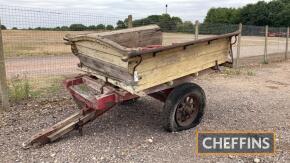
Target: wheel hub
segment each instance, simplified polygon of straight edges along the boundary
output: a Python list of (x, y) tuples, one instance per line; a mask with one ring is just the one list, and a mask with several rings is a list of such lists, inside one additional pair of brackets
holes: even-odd
[(176, 112), (175, 115), (176, 121), (178, 125), (184, 127), (190, 125), (196, 118), (198, 114), (198, 111), (199, 105), (197, 97), (196, 97), (192, 95), (189, 95), (183, 98), (177, 106)]

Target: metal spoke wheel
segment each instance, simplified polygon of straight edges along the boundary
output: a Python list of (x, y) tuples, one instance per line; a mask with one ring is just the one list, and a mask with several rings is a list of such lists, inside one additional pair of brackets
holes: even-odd
[(191, 95), (186, 96), (177, 107), (175, 117), (176, 121), (179, 126), (186, 126), (190, 125), (197, 116), (198, 115), (199, 105), (198, 97), (194, 97), (196, 96), (189, 94)]
[(165, 120), (165, 129), (172, 132), (184, 130), (192, 128), (199, 124), (203, 116), (206, 103), (206, 99), (205, 94), (202, 88), (199, 86), (193, 83), (185, 83), (173, 89), (172, 91), (167, 98), (165, 104), (163, 113)]

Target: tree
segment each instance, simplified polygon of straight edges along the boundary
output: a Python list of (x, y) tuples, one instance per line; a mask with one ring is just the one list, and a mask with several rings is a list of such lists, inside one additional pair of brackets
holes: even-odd
[(251, 4), (246, 6), (241, 9), (241, 22), (244, 24), (255, 25), (259, 26), (270, 25), (269, 22), (270, 24), (269, 16), (269, 12), (268, 8), (267, 3), (263, 1), (259, 1), (259, 2), (255, 4)]
[(69, 29), (72, 31), (83, 31), (87, 29), (87, 27), (85, 25), (81, 24), (73, 24), (71, 25), (70, 25)]
[(4, 30), (8, 29), (5, 27), (7, 26), (2, 25), (1, 24), (1, 29)]
[(290, 13), (290, 8), (288, 7), (290, 4), (290, 0), (273, 0), (268, 2), (262, 1), (260, 1), (254, 4), (249, 4), (243, 7), (239, 8), (212, 8), (209, 10), (205, 19), (205, 23), (209, 24), (216, 23), (220, 23), (235, 24), (242, 23), (248, 25), (253, 25), (262, 26), (267, 25), (276, 27), (281, 26), (288, 26), (289, 18), (288, 14)]
[(208, 12), (204, 22), (210, 24), (208, 23), (214, 24), (212, 23), (219, 24), (227, 23), (230, 24), (234, 24), (239, 23), (240, 17), (240, 9), (228, 8), (211, 8)]
[(98, 24), (96, 27), (97, 30), (105, 30), (105, 25), (103, 24)]
[(17, 27), (13, 27), (12, 30), (18, 30), (18, 28)]
[(89, 25), (87, 29), (90, 30), (96, 30), (97, 29), (95, 25), (90, 25), (90, 27)]
[(63, 31), (68, 31), (69, 29), (69, 27), (67, 26), (62, 26), (60, 29)]
[(177, 27), (177, 31), (180, 32), (191, 32), (189, 33), (194, 32), (194, 28), (195, 30), (193, 23), (190, 21), (185, 21), (181, 24), (178, 24)]
[(117, 25), (116, 29), (122, 29), (126, 28), (126, 27), (125, 23), (121, 20), (120, 19), (117, 23)]
[(168, 32), (169, 31), (176, 30), (176, 26), (175, 22), (172, 21), (170, 15), (168, 14), (162, 14), (159, 19), (159, 22), (155, 23), (158, 24), (164, 31)]
[(290, 4), (288, 4), (278, 15), (278, 17), (280, 17), (279, 21), (276, 23), (282, 26), (284, 26), (289, 27), (290, 25)]
[(106, 28), (106, 30), (114, 30), (114, 27), (111, 25), (107, 25)]
[(287, 4), (286, 6), (282, 1), (271, 1), (268, 3), (269, 17), (269, 25), (273, 26), (286, 25), (283, 23), (284, 21), (283, 19), (286, 17), (282, 17), (283, 13), (284, 12), (288, 10), (290, 10), (286, 8)]
[[(138, 19), (133, 21), (133, 26), (135, 27), (152, 24), (156, 24), (164, 31), (176, 31), (178, 24), (180, 27), (182, 23), (182, 19), (178, 17), (172, 17), (168, 14), (163, 14), (161, 15), (151, 15), (147, 17), (142, 19)], [(125, 26), (127, 22), (127, 19), (125, 19), (124, 22)]]
[[(58, 31), (62, 30), (60, 29), (62, 28), (58, 26), (56, 27), (52, 30)], [(49, 28), (49, 30), (50, 30), (50, 29)]]

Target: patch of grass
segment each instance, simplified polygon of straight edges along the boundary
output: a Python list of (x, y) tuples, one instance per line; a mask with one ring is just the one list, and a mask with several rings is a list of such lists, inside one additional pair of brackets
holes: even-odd
[(254, 71), (252, 70), (247, 70), (247, 75), (250, 76), (255, 76), (256, 75)]
[(62, 82), (64, 79), (64, 77), (56, 76), (57, 77), (37, 78), (27, 78), (26, 76), (22, 77), (18, 75), (9, 80), (9, 93), (10, 101), (13, 102), (20, 102), (24, 100), (31, 99), (43, 98), (59, 96), (63, 95), (64, 91), (63, 87)]
[(227, 75), (240, 75), (241, 74), (241, 70), (239, 69), (228, 68), (224, 70), (223, 73)]
[(47, 81), (49, 84), (45, 86), (44, 85), (43, 91), (44, 89), (43, 93), (44, 95), (47, 94), (55, 94), (59, 93), (63, 86), (62, 87), (62, 82), (60, 82), (64, 79), (60, 78), (54, 78), (52, 79)]
[(35, 78), (31, 79), (31, 82), (33, 86), (33, 90), (37, 92), (38, 92), (38, 96), (34, 98), (45, 98), (50, 97), (61, 96), (65, 94), (63, 83), (64, 77), (60, 76), (52, 76), (54, 77), (49, 77)]
[(237, 69), (231, 68), (227, 68), (223, 71), (221, 72), (224, 74), (230, 76), (236, 76), (241, 75), (254, 76), (256, 75), (254, 71), (251, 69), (241, 68)]
[(27, 78), (26, 77), (22, 78), (18, 77), (20, 76), (15, 76), (17, 77), (12, 78), (9, 83), (9, 97), (12, 102), (17, 102), (28, 99), (34, 96), (36, 92), (33, 92), (32, 89), (31, 85)]

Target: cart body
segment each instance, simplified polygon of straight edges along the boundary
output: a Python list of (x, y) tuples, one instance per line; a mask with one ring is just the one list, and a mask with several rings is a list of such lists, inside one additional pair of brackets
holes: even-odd
[(146, 94), (150, 89), (172, 81), (198, 72), (203, 70), (226, 62), (232, 60), (232, 56), (230, 55), (231, 41), (231, 37), (238, 35), (238, 32), (196, 40), (180, 43), (173, 43), (169, 45), (164, 45), (162, 41), (162, 33), (160, 29), (157, 25), (150, 25), (141, 27), (119, 30), (111, 32), (93, 33), (73, 36), (68, 34), (65, 38), (72, 47), (72, 53), (80, 59), (79, 69), (89, 74), (94, 75), (133, 94)]

